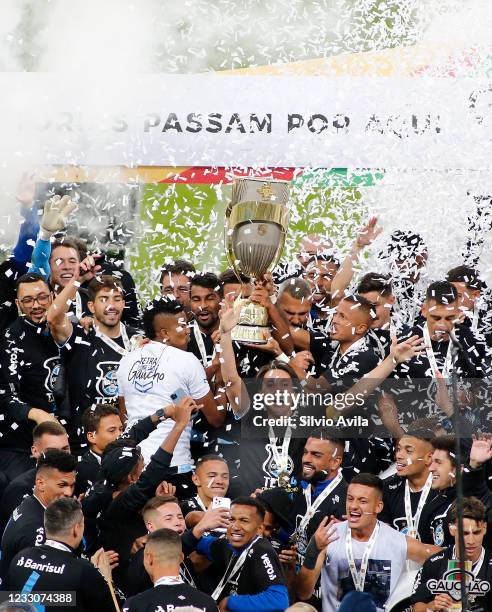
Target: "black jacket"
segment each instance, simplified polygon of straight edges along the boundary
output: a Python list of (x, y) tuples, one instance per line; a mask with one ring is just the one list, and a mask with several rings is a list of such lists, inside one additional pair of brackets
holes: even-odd
[(76, 593), (76, 605), (72, 607), (54, 607), (47, 604), (42, 609), (48, 612), (56, 612), (62, 609), (71, 610), (75, 612), (90, 612), (108, 610), (115, 610), (109, 586), (100, 572), (87, 560), (78, 558), (73, 550), (60, 550), (47, 544), (24, 549), (13, 558), (9, 569), (7, 581), (9, 590), (18, 591), (23, 591), (28, 581), (32, 581), (33, 573), (38, 575), (32, 590), (50, 593), (54, 596), (61, 591), (71, 591)]

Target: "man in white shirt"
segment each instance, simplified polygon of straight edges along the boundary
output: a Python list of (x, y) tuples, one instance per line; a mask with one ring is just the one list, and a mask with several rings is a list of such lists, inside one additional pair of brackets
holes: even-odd
[[(185, 313), (180, 302), (170, 297), (162, 297), (152, 302), (144, 312), (143, 323), (146, 337), (151, 341), (121, 359), (117, 374), (120, 412), (128, 418), (127, 427), (131, 427), (137, 421), (156, 412), (156, 410), (162, 408), (162, 420), (155, 431), (150, 434), (140, 445), (146, 464), (159, 446), (162, 440), (172, 428), (173, 422), (165, 412), (171, 404), (176, 404), (182, 397), (191, 396), (201, 408), (203, 414), (212, 427), (221, 426), (226, 412), (218, 410), (208, 383), (203, 366), (193, 354), (186, 352), (189, 336)], [(191, 483), (193, 464), (190, 448), (191, 422), (186, 428), (176, 446), (171, 466), (176, 468), (177, 474), (188, 474)], [(187, 496), (193, 491), (188, 489)]]
[(321, 585), (323, 612), (332, 612), (338, 608), (345, 595), (355, 590), (372, 594), (378, 610), (383, 610), (385, 604), (395, 587), (408, 558), (420, 564), (441, 548), (423, 543), (404, 535), (378, 520), (377, 516), (383, 509), (383, 483), (378, 477), (371, 474), (359, 474), (353, 478), (348, 488), (346, 505), (347, 521), (342, 522), (328, 521), (328, 516), (323, 520), (309, 544), (303, 566), (297, 577), (296, 584), (297, 595), (304, 600), (311, 596), (318, 577), (321, 572)]

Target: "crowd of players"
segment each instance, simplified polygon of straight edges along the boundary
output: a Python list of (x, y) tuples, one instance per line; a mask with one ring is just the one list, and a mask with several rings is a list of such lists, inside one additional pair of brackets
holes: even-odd
[[(488, 403), (473, 386), (489, 379), (491, 367), (492, 323), (486, 288), (476, 270), (460, 262), (441, 280), (425, 283), (426, 246), (418, 233), (395, 231), (380, 258), (383, 269), (358, 276), (357, 261), (381, 231), (375, 217), (360, 231), (348, 256), (339, 262), (330, 241), (314, 234), (302, 238), (297, 259), (254, 281), (230, 271), (198, 273), (193, 263), (178, 258), (160, 270), (160, 296), (141, 308), (131, 276), (118, 261), (88, 252), (82, 240), (62, 235), (73, 206), (68, 197), (54, 197), (40, 213), (26, 205), (18, 243), (0, 269), (0, 478), (1, 590), (12, 593), (11, 610), (37, 593), (46, 593), (45, 610), (53, 605), (80, 610), (123, 610), (131, 612), (184, 609), (270, 612), (288, 610), (382, 610), (404, 572), (418, 571), (412, 595), (404, 603), (416, 612), (451, 608), (456, 594), (438, 582), (457, 558), (456, 472), (463, 468), (465, 553), (478, 588), (470, 591), (471, 610), (492, 610), (492, 554), (490, 548), (492, 438), (479, 432), (487, 423), (476, 402)], [(239, 295), (268, 309), (270, 331), (261, 345), (235, 343), (230, 336), (239, 319), (233, 302)], [(292, 398), (308, 391), (340, 397), (341, 404), (312, 408)], [(281, 417), (299, 416), (304, 410), (336, 425), (297, 429)], [(263, 407), (264, 426), (254, 427), (253, 393), (277, 397)], [(459, 420), (463, 466), (456, 461), (453, 421)], [(349, 394), (364, 398), (357, 406), (346, 401)], [(458, 381), (458, 392), (450, 392), (450, 380)]]

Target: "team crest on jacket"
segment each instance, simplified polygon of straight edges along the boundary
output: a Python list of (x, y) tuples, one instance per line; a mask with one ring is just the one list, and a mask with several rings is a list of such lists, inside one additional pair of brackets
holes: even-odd
[(96, 388), (99, 394), (106, 397), (113, 397), (117, 396), (118, 392), (117, 375), (118, 363), (112, 362), (101, 362), (97, 364), (97, 369), (99, 373)]

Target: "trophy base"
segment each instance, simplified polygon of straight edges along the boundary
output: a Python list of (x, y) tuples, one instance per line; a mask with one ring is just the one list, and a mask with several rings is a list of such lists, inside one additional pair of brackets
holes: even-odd
[(265, 332), (271, 329), (267, 326), (254, 326), (237, 324), (233, 329), (231, 333), (231, 339), (236, 342), (242, 343), (262, 345), (267, 343), (265, 336)]
[(269, 319), (267, 309), (244, 298), (237, 298), (234, 305), (234, 308), (238, 314), (238, 323), (233, 329), (231, 333), (232, 340), (241, 343), (262, 344), (266, 344), (270, 329), (268, 325)]

